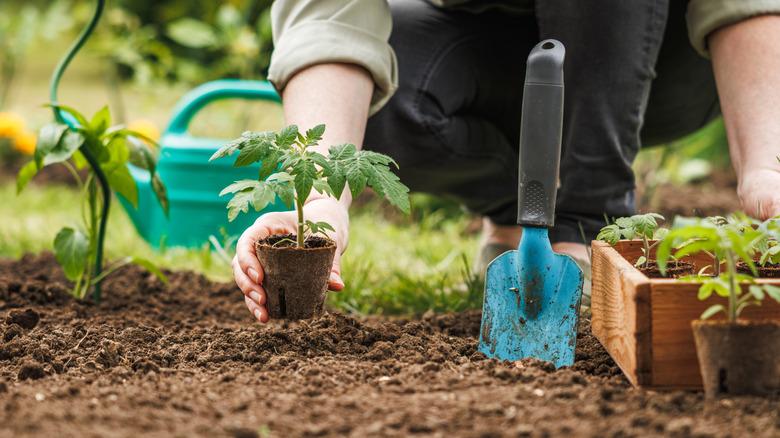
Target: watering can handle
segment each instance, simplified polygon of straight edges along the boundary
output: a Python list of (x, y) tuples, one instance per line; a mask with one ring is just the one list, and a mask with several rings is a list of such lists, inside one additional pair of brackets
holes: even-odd
[(519, 155), (518, 207), (518, 224), (525, 226), (552, 227), (554, 223), (554, 218), (561, 149), (564, 85), (563, 76), (563, 65), (565, 54), (565, 49), (562, 43), (552, 38), (538, 43), (529, 54), (527, 62), (522, 108)]
[(185, 95), (178, 103), (174, 110), (174, 114), (166, 130), (166, 134), (183, 134), (187, 132), (190, 121), (200, 110), (213, 101), (224, 99), (253, 99), (279, 102), (280, 98), (273, 86), (267, 81), (224, 79), (209, 82), (202, 84)]

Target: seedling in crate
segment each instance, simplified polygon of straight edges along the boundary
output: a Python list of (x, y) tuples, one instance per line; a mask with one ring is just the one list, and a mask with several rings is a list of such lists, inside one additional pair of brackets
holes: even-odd
[[(408, 190), (391, 170), (390, 165), (398, 166), (391, 158), (375, 152), (358, 150), (353, 144), (330, 146), (327, 157), (311, 148), (317, 146), (325, 131), (325, 125), (318, 125), (302, 133), (295, 124), (274, 132), (246, 132), (239, 138), (224, 146), (212, 156), (211, 161), (238, 152), (234, 166), (241, 167), (261, 162), (258, 178), (237, 181), (225, 188), (219, 195), (234, 195), (227, 205), (229, 221), (235, 219), (240, 212), (247, 213), (250, 207), (259, 212), (278, 198), (290, 208), (294, 208), (297, 218), (296, 235), (271, 236), (256, 243), (256, 251), (265, 272), (264, 285), (267, 295), (267, 306), (271, 317), (306, 318), (321, 313), (335, 249), (335, 243), (327, 238), (326, 231), (334, 231), (331, 224), (306, 220), (303, 206), (313, 189), (320, 194), (340, 199), (347, 185), (354, 198), (368, 186), (406, 214), (410, 209)], [(313, 236), (319, 234), (326, 237)]]
[[(648, 213), (618, 218), (613, 223), (603, 227), (597, 236), (597, 240), (603, 241), (613, 246), (622, 239), (631, 240), (639, 239), (642, 243), (642, 255), (635, 261), (635, 266), (647, 275), (653, 277), (658, 275), (656, 264), (652, 257), (652, 251), (666, 234), (668, 230), (659, 226), (658, 220), (663, 221), (665, 217), (656, 213)], [(692, 269), (692, 265), (682, 262), (676, 262), (680, 267), (673, 274), (678, 275)], [(654, 243), (650, 242), (655, 239)]]
[[(122, 266), (133, 263), (145, 268), (163, 281), (168, 281), (157, 267), (149, 261), (138, 257), (126, 257), (116, 262), (104, 270), (102, 261), (106, 228), (112, 189), (137, 207), (138, 195), (136, 184), (127, 167), (128, 162), (150, 172), (153, 189), (161, 205), (167, 212), (167, 199), (165, 189), (156, 172), (156, 159), (149, 146), (156, 143), (142, 134), (119, 126), (112, 127), (109, 110), (105, 107), (97, 112), (90, 120), (73, 108), (59, 105), (51, 105), (58, 117), (64, 114), (71, 120), (69, 124), (54, 122), (41, 127), (33, 159), (21, 168), (17, 177), (17, 192), (21, 192), (29, 182), (43, 167), (58, 164), (65, 166), (72, 174), (83, 196), (82, 213), (82, 223), (80, 227), (65, 227), (59, 231), (54, 240), (54, 253), (67, 278), (74, 283), (72, 295), (82, 300), (94, 289), (95, 300), (100, 301), (100, 285), (103, 279)], [(87, 170), (85, 179), (78, 171)]]
[[(663, 270), (672, 254), (679, 257), (705, 251), (724, 261), (726, 269), (717, 276), (695, 276), (692, 280), (699, 282), (698, 296), (699, 300), (708, 300), (713, 294), (727, 299), (727, 305), (719, 303), (710, 305), (692, 325), (705, 389), (709, 397), (720, 393), (741, 394), (759, 394), (770, 393), (780, 389), (778, 385), (776, 365), (780, 355), (780, 343), (765, 340), (777, 339), (780, 334), (780, 324), (776, 321), (753, 322), (743, 321), (740, 317), (743, 311), (750, 306), (760, 306), (767, 296), (780, 303), (780, 287), (765, 283), (759, 283), (753, 276), (738, 272), (738, 261), (746, 264), (755, 276), (756, 272), (754, 257), (757, 245), (769, 238), (766, 228), (744, 215), (738, 214), (731, 216), (725, 224), (718, 224), (706, 219), (680, 219), (657, 248), (658, 266)], [(706, 321), (721, 312), (726, 315), (726, 321)]]

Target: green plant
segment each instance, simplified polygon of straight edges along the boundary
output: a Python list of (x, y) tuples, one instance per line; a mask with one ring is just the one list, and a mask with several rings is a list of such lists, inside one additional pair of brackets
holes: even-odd
[[(136, 184), (127, 167), (128, 162), (147, 170), (151, 174), (152, 185), (159, 201), (167, 213), (167, 199), (164, 187), (156, 172), (156, 159), (149, 146), (155, 142), (139, 133), (117, 126), (111, 127), (110, 113), (107, 106), (100, 110), (89, 120), (73, 108), (59, 105), (51, 105), (58, 113), (67, 115), (70, 124), (55, 122), (43, 126), (40, 131), (33, 160), (21, 168), (17, 177), (17, 193), (21, 192), (32, 178), (45, 166), (61, 164), (71, 172), (82, 194), (82, 223), (80, 227), (64, 227), (57, 234), (54, 241), (54, 253), (67, 278), (74, 282), (73, 295), (82, 300), (94, 288), (96, 302), (100, 299), (100, 283), (107, 276), (120, 267), (130, 263), (141, 265), (164, 281), (165, 277), (150, 261), (136, 257), (126, 257), (103, 270), (102, 257), (110, 192), (106, 193), (98, 180), (100, 174), (104, 176), (110, 188), (126, 198), (132, 205), (137, 206), (138, 194)], [(86, 177), (82, 178), (80, 171), (86, 171)]]
[(759, 257), (759, 265), (766, 266), (767, 264), (776, 265), (780, 264), (780, 218), (770, 218), (759, 225), (758, 228), (764, 232), (764, 238), (760, 239), (755, 246), (756, 251)]
[(649, 268), (651, 259), (651, 250), (657, 246), (660, 240), (651, 244), (649, 240), (656, 239), (662, 239), (668, 230), (664, 228), (659, 227), (658, 220), (665, 220), (662, 215), (655, 213), (649, 213), (635, 215), (628, 217), (623, 217), (615, 219), (613, 224), (609, 224), (602, 228), (597, 236), (597, 240), (604, 241), (614, 246), (621, 239), (633, 240), (637, 238), (641, 239), (643, 244), (642, 251), (643, 255), (636, 260), (635, 267)]
[[(756, 244), (766, 237), (766, 232), (752, 219), (742, 214), (734, 214), (724, 224), (710, 219), (690, 218), (677, 218), (671, 231), (662, 239), (657, 251), (657, 261), (661, 272), (665, 271), (669, 258), (678, 258), (700, 252), (705, 252), (725, 262), (726, 269), (717, 276), (708, 276), (698, 275), (688, 279), (701, 283), (697, 297), (704, 301), (714, 294), (728, 299), (727, 307), (721, 304), (712, 305), (702, 313), (701, 319), (707, 319), (720, 312), (724, 312), (730, 322), (735, 322), (744, 309), (751, 305), (759, 305), (767, 295), (780, 303), (780, 288), (766, 284), (758, 284), (752, 276), (739, 273), (737, 269), (737, 263), (742, 260), (756, 274), (754, 256)], [(747, 285), (748, 293), (743, 293), (743, 284)]]
[(397, 165), (391, 158), (375, 152), (359, 150), (352, 144), (343, 144), (329, 147), (328, 157), (310, 148), (319, 144), (325, 129), (325, 125), (318, 125), (301, 134), (296, 125), (290, 125), (277, 132), (246, 132), (239, 138), (222, 147), (211, 157), (210, 161), (239, 152), (233, 165), (237, 167), (247, 166), (257, 162), (261, 163), (258, 179), (240, 180), (223, 189), (219, 196), (234, 194), (227, 206), (229, 220), (233, 220), (241, 212), (247, 213), (250, 205), (258, 212), (278, 198), (290, 208), (294, 205), (297, 213), (297, 247), (303, 247), (306, 233), (320, 233), (334, 228), (325, 222), (312, 222), (305, 219), (303, 205), (313, 189), (319, 193), (340, 199), (347, 184), (354, 198), (368, 186), (406, 214), (410, 211), (408, 189), (390, 169), (390, 164)]

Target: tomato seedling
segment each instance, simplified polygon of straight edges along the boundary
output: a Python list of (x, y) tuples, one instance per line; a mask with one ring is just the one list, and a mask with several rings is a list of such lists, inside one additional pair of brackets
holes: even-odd
[(333, 231), (333, 227), (325, 222), (312, 222), (305, 219), (303, 207), (312, 190), (339, 199), (347, 185), (354, 198), (368, 186), (406, 214), (410, 211), (408, 189), (390, 169), (390, 165), (398, 166), (390, 157), (376, 152), (359, 150), (352, 144), (343, 144), (330, 147), (327, 156), (310, 149), (319, 143), (325, 131), (325, 125), (320, 124), (302, 133), (296, 125), (290, 125), (277, 132), (246, 132), (239, 138), (222, 147), (211, 157), (210, 161), (239, 152), (233, 166), (241, 167), (261, 162), (258, 178), (236, 181), (221, 191), (220, 196), (234, 194), (227, 206), (229, 221), (234, 220), (240, 212), (247, 213), (250, 205), (257, 211), (261, 211), (278, 198), (289, 208), (295, 208), (297, 215), (296, 247), (303, 248), (305, 235)]
[[(74, 283), (72, 295), (79, 299), (85, 298), (94, 287), (94, 299), (100, 302), (100, 285), (103, 279), (120, 267), (132, 263), (144, 267), (163, 281), (168, 281), (160, 270), (148, 260), (136, 257), (126, 257), (103, 270), (102, 258), (104, 246), (106, 223), (108, 216), (112, 189), (120, 194), (137, 208), (139, 190), (126, 164), (131, 163), (149, 172), (155, 194), (166, 213), (168, 204), (164, 186), (156, 172), (156, 159), (149, 146), (157, 144), (142, 134), (119, 126), (112, 126), (108, 107), (101, 108), (90, 120), (73, 108), (59, 105), (51, 105), (59, 119), (64, 113), (70, 123), (53, 122), (43, 126), (40, 131), (33, 159), (21, 168), (17, 176), (17, 192), (21, 193), (30, 180), (44, 167), (57, 164), (63, 165), (70, 171), (83, 195), (82, 214), (82, 224), (78, 227), (63, 227), (54, 238), (54, 253), (67, 278)], [(81, 177), (80, 170), (87, 170), (85, 179)]]
[[(715, 258), (717, 264), (721, 260), (725, 262), (726, 269), (715, 276), (698, 275), (687, 279), (701, 283), (697, 297), (704, 301), (714, 294), (728, 299), (727, 307), (722, 304), (712, 305), (701, 314), (701, 319), (707, 319), (723, 311), (730, 322), (735, 322), (745, 308), (751, 305), (759, 305), (767, 295), (780, 303), (780, 287), (764, 284), (758, 284), (753, 276), (739, 273), (736, 265), (740, 261), (746, 264), (755, 276), (756, 270), (754, 259), (757, 244), (767, 238), (767, 232), (754, 220), (742, 214), (734, 214), (724, 222), (697, 218), (677, 218), (672, 229), (661, 241), (657, 250), (657, 260), (660, 271), (664, 271), (670, 258), (679, 258), (697, 253), (704, 252)], [(747, 284), (747, 293), (743, 293), (742, 284)]]
[(628, 217), (617, 218), (613, 223), (602, 228), (597, 236), (597, 240), (603, 241), (612, 245), (623, 239), (632, 240), (639, 238), (642, 242), (642, 254), (635, 263), (635, 267), (649, 268), (651, 259), (651, 250), (657, 246), (660, 240), (652, 244), (649, 241), (653, 239), (661, 239), (667, 233), (667, 229), (659, 227), (658, 220), (664, 221), (663, 215), (655, 213), (648, 213), (646, 214), (639, 214)]

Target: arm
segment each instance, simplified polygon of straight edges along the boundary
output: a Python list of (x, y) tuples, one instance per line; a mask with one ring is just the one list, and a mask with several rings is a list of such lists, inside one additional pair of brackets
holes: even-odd
[[(326, 155), (328, 147), (335, 144), (351, 143), (361, 147), (368, 116), (380, 108), (396, 87), (395, 57), (387, 42), (392, 24), (386, 0), (278, 0), (273, 4), (272, 15), (275, 46), (268, 77), (281, 92), (286, 124), (296, 124), (304, 130), (321, 123), (327, 124), (325, 135), (317, 149)], [(265, 292), (262, 287), (264, 272), (254, 252), (254, 243), (260, 238), (279, 233), (296, 232), (296, 212), (274, 212), (262, 215), (238, 240), (233, 267), (235, 281), (244, 294), (247, 307), (258, 321), (267, 322), (268, 314), (264, 306)], [(309, 220), (329, 222), (335, 230), (331, 235), (338, 247), (329, 282), (330, 290), (341, 290), (344, 286), (340, 270), (341, 256), (348, 243), (348, 208), (351, 202), (350, 192), (346, 189), (340, 201), (314, 192), (306, 202), (304, 209)]]
[(780, 15), (763, 15), (721, 28), (710, 35), (708, 41), (730, 148), (731, 159), (739, 180), (738, 192), (744, 209), (748, 214), (763, 219), (780, 215), (780, 163), (777, 158), (780, 154)]

